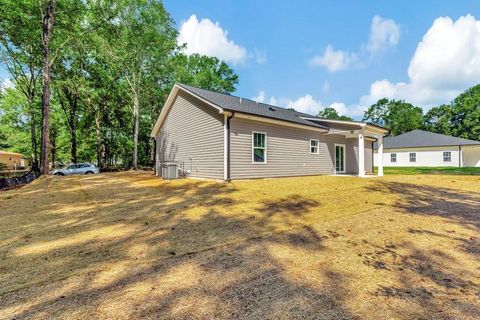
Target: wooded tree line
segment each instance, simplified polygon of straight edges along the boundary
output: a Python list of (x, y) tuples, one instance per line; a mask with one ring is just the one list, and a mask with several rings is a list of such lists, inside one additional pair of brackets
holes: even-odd
[(428, 131), (474, 140), (480, 140), (480, 85), (476, 85), (468, 89), (456, 97), (451, 103), (433, 107), (424, 113), (422, 108), (400, 100), (390, 100), (385, 98), (372, 105), (364, 114), (363, 121), (369, 121), (373, 123), (387, 127), (391, 130), (390, 134), (395, 136), (416, 129), (422, 129)]
[[(173, 21), (160, 0), (0, 0), (0, 61), (13, 80), (13, 86), (0, 90), (0, 148), (20, 152), (31, 157), (33, 168), (48, 172), (49, 162), (60, 163), (85, 161), (98, 163), (101, 167), (117, 166), (132, 167), (151, 165), (153, 158), (153, 145), (149, 135), (167, 96), (176, 81), (224, 93), (233, 93), (239, 78), (228, 65), (217, 58), (197, 55), (184, 55), (177, 41), (178, 32)], [(435, 107), (424, 113), (422, 108), (400, 100), (381, 99), (365, 112), (363, 119), (390, 128), (393, 136), (418, 128), (475, 140), (480, 140), (480, 85), (468, 89), (449, 104)], [(332, 108), (326, 108), (318, 115), (325, 118), (347, 120), (352, 118), (340, 115)]]
[(49, 162), (60, 163), (87, 161), (98, 163), (101, 167), (114, 166), (136, 167), (140, 165), (152, 165), (153, 145), (149, 135), (167, 96), (176, 81), (226, 93), (234, 92), (238, 77), (227, 64), (214, 57), (181, 54), (182, 45), (177, 43), (177, 28), (160, 0), (0, 0), (0, 60), (12, 78), (13, 85), (0, 91), (0, 148), (17, 151), (30, 156), (35, 169), (39, 169), (44, 173), (48, 172)]

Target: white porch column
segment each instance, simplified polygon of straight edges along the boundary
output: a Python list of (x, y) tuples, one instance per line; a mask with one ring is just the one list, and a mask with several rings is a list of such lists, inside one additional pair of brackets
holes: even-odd
[(358, 175), (361, 177), (365, 176), (365, 144), (364, 140), (365, 136), (365, 131), (366, 130), (362, 129), (359, 134), (358, 139), (359, 146), (358, 151), (358, 167), (359, 165), (358, 171)]
[(383, 134), (379, 134), (377, 142), (378, 144), (378, 151), (377, 155), (378, 159), (378, 171), (377, 175), (379, 176), (383, 176), (384, 175), (383, 168), (383, 147), (384, 149), (383, 142)]

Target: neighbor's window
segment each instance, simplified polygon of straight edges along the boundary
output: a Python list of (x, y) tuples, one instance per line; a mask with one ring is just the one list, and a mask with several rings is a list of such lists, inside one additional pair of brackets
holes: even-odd
[(392, 163), (396, 163), (397, 161), (397, 154), (395, 153), (391, 153), (391, 161)]
[(443, 152), (443, 162), (451, 162), (451, 152), (449, 151), (445, 152)]
[(313, 139), (311, 139), (310, 142), (310, 154), (318, 154), (319, 152), (319, 140)]
[(416, 153), (409, 153), (409, 161), (412, 162), (416, 162)]
[(252, 142), (253, 156), (253, 162), (256, 163), (266, 163), (266, 134), (264, 133), (257, 132), (253, 132)]

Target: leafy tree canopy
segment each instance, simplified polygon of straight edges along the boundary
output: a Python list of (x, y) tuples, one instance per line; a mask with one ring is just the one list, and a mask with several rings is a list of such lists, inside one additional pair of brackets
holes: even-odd
[(363, 121), (368, 121), (378, 125), (386, 127), (390, 129), (390, 134), (395, 136), (412, 130), (422, 128), (423, 126), (423, 113), (422, 109), (402, 100), (390, 100), (385, 98), (378, 101), (367, 109), (364, 114)]
[(55, 3), (55, 17), (49, 46), (51, 69), (51, 92), (49, 153), (51, 161), (59, 162), (82, 161), (96, 162), (102, 166), (135, 166), (152, 165), (153, 145), (149, 134), (174, 83), (180, 82), (224, 93), (232, 93), (238, 83), (238, 76), (226, 63), (214, 57), (183, 54), (177, 40), (178, 32), (173, 20), (160, 0), (107, 0), (99, 1), (55, 0), (0, 0), (0, 61), (8, 70), (15, 86), (0, 96), (0, 148), (22, 152), (26, 157), (38, 158), (42, 115), (42, 86), (41, 71), (44, 64), (42, 42), (42, 15), (49, 4)]
[(342, 115), (339, 115), (336, 109), (329, 107), (326, 108), (319, 112), (317, 116), (321, 118), (327, 119), (338, 120), (350, 121), (354, 120), (350, 117)]

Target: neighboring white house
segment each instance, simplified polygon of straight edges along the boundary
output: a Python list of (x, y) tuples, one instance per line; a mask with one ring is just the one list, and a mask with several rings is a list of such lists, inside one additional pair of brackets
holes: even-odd
[[(415, 130), (393, 137), (388, 137), (384, 138), (383, 166), (390, 166), (406, 167), (410, 166), (428, 166), (432, 167), (443, 166), (468, 167), (480, 167), (480, 141), (469, 140), (420, 130)], [(374, 143), (374, 166), (378, 164), (377, 146)]]

